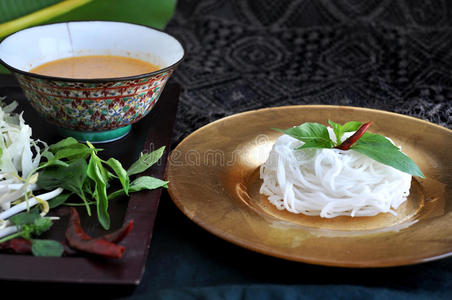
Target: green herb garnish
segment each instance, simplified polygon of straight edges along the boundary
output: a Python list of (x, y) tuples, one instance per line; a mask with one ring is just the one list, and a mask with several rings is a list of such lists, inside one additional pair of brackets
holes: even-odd
[(11, 223), (17, 226), (19, 230), (15, 233), (4, 238), (0, 239), (0, 243), (19, 237), (21, 237), (31, 241), (31, 249), (34, 256), (54, 256), (58, 257), (62, 255), (64, 251), (64, 248), (62, 244), (56, 241), (52, 240), (34, 239), (33, 236), (42, 234), (44, 232), (50, 229), (52, 222), (50, 218), (40, 216), (39, 213), (31, 211), (17, 214), (13, 216), (9, 219)]
[[(103, 149), (96, 148), (90, 143), (80, 143), (71, 137), (50, 146), (42, 155), (48, 159), (41, 164), (37, 184), (40, 188), (48, 190), (60, 187), (81, 198), (89, 216), (91, 213), (90, 205), (95, 204), (98, 220), (104, 229), (110, 229), (110, 217), (108, 211), (109, 199), (146, 189), (155, 189), (161, 187), (167, 187), (168, 182), (148, 176), (137, 177), (132, 183), (129, 177), (143, 172), (156, 163), (164, 153), (165, 146), (147, 154), (141, 154), (140, 158), (126, 171), (120, 162), (112, 157), (105, 161), (96, 154)], [(121, 189), (108, 193), (112, 180), (118, 180), (121, 185)], [(68, 197), (67, 194), (52, 202), (54, 206), (64, 204)], [(69, 205), (79, 205), (74, 202)]]
[[(407, 156), (403, 153), (387, 139), (381, 135), (365, 132), (371, 123), (363, 123), (354, 121), (348, 122), (343, 125), (333, 122), (329, 120), (328, 122), (331, 126), (336, 136), (336, 141), (332, 141), (329, 136), (327, 127), (322, 124), (309, 122), (284, 130), (274, 128), (279, 131), (303, 142), (305, 144), (295, 150), (310, 148), (336, 148), (344, 150), (353, 150), (365, 155), (381, 163), (395, 168), (401, 171), (418, 177), (425, 178), (425, 176), (414, 162)], [(352, 132), (355, 131), (357, 132), (342, 143), (341, 139), (346, 132)]]

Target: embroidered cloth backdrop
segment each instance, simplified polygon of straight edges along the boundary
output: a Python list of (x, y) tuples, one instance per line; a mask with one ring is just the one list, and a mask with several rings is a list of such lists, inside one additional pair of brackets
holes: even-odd
[(176, 143), (197, 128), (227, 115), (258, 108), (295, 104), (324, 104), (347, 105), (383, 109), (424, 119), (451, 128), (452, 124), (452, 2), (444, 0), (432, 1), (417, 0), (393, 1), (369, 0), (365, 1), (293, 0), (180, 0), (174, 16), (167, 29), (185, 44), (188, 55), (176, 72), (173, 79), (184, 87), (179, 108), (175, 139)]

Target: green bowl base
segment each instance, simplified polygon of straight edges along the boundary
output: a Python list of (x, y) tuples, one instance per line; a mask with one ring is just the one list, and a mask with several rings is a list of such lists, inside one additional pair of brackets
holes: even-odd
[(127, 135), (130, 131), (132, 125), (128, 125), (126, 126), (111, 130), (95, 132), (85, 131), (78, 131), (60, 127), (58, 127), (58, 130), (61, 135), (65, 137), (73, 137), (79, 141), (84, 142), (88, 141), (92, 143), (105, 143), (115, 141), (120, 139)]

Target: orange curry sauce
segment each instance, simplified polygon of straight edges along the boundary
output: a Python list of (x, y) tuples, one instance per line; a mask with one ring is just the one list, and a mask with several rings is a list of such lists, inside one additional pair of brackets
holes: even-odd
[(160, 68), (148, 62), (128, 57), (108, 55), (94, 55), (92, 56), (82, 56), (60, 59), (43, 64), (30, 70), (30, 72), (43, 75), (70, 78), (87, 79), (124, 77), (143, 74), (156, 71)]

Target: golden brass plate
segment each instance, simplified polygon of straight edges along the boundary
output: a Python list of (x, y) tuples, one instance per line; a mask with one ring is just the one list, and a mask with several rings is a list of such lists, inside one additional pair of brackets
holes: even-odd
[[(380, 267), (412, 264), (441, 258), (452, 255), (452, 130), (419, 119), (383, 111), (353, 107), (313, 105), (309, 106), (289, 106), (264, 109), (237, 114), (214, 122), (196, 131), (183, 140), (170, 155), (166, 179), (170, 181), (169, 192), (174, 202), (184, 214), (206, 230), (230, 242), (261, 253), (289, 260), (324, 265), (350, 267)], [(263, 195), (259, 195), (259, 166), (266, 160), (275, 140), (281, 134), (270, 128), (286, 128), (306, 122), (317, 122), (327, 125), (328, 118), (341, 124), (352, 120), (364, 122), (373, 121), (370, 131), (390, 137), (416, 162), (425, 175), (427, 179), (413, 178), (409, 199), (397, 210), (397, 216), (389, 214), (380, 214), (374, 217), (339, 217), (331, 219), (294, 214), (274, 208)]]

